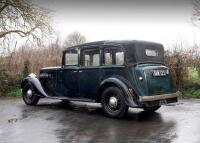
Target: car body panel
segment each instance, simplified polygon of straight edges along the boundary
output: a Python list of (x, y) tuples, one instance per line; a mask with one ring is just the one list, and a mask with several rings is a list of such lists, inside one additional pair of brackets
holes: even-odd
[(94, 67), (96, 68), (80, 68), (79, 71), (79, 92), (81, 93), (79, 93), (82, 97), (92, 99), (96, 99), (98, 89), (101, 81), (99, 80), (101, 80), (100, 76), (101, 72), (101, 69), (98, 67)]
[(32, 74), (29, 75), (25, 78), (22, 80), (21, 84), (21, 88), (23, 88), (23, 86), (27, 83), (31, 83), (36, 90), (37, 91), (37, 95), (41, 97), (47, 97), (48, 96), (44, 90), (44, 87), (40, 84), (42, 83), (38, 80), (39, 79), (35, 77), (37, 76), (32, 76)]
[[(136, 73), (135, 75), (137, 80), (137, 83), (136, 81), (139, 91), (140, 89), (140, 95), (143, 96), (160, 95), (158, 94), (172, 93), (176, 92), (175, 90), (175, 86), (174, 88), (172, 80), (170, 73), (164, 76), (160, 76), (154, 77), (153, 74), (153, 70), (158, 70), (162, 69), (167, 70), (169, 69), (165, 66), (160, 64), (143, 64), (139, 65), (134, 68), (132, 68), (132, 71)], [(143, 79), (144, 80), (139, 80), (139, 77), (142, 77)]]

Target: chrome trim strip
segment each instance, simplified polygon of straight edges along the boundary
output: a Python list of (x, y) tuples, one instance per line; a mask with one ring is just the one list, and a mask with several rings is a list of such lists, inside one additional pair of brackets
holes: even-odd
[(140, 102), (152, 101), (166, 99), (178, 97), (178, 94), (176, 93), (171, 93), (169, 94), (156, 95), (150, 96), (140, 96), (139, 99)]

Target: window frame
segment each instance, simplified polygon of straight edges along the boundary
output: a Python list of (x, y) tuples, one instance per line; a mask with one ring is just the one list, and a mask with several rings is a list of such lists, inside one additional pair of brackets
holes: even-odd
[[(125, 58), (126, 54), (125, 56), (126, 53), (124, 47), (120, 45), (105, 45), (103, 46), (102, 55), (102, 66), (107, 67), (124, 67), (125, 65)], [(124, 60), (123, 63), (124, 64), (119, 65), (113, 64), (109, 65), (105, 65), (105, 53), (104, 52), (106, 48), (112, 48), (119, 49), (120, 48), (124, 54), (124, 58), (122, 59)]]
[[(63, 52), (63, 60), (62, 58), (63, 62), (63, 65), (61, 66), (66, 67), (71, 67), (69, 66), (74, 67), (78, 67), (80, 63), (79, 64), (79, 59), (80, 51), (78, 47), (76, 48), (72, 48), (68, 49)], [(66, 54), (71, 51), (75, 51), (73, 50), (77, 51), (77, 64), (66, 64)]]
[[(102, 66), (101, 65), (101, 51), (99, 46), (94, 46), (96, 45), (92, 46), (85, 46), (80, 49), (80, 67), (85, 68), (94, 68)], [(85, 61), (82, 61), (83, 57), (83, 52), (84, 50), (88, 50), (91, 49), (89, 50), (97, 49), (99, 52), (99, 65), (95, 66), (90, 66), (92, 65), (88, 66), (83, 65), (83, 62)]]

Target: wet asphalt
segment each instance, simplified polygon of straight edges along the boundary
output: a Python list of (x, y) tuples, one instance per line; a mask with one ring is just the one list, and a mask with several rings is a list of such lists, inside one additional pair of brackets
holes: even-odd
[(37, 106), (26, 106), (20, 98), (4, 98), (0, 98), (0, 143), (103, 143), (101, 142), (110, 143), (128, 143), (133, 142), (140, 143), (169, 143), (173, 142), (178, 143), (200, 143), (200, 100), (191, 99), (185, 100), (179, 100), (179, 102), (175, 104), (171, 104), (167, 106), (162, 106), (155, 114), (149, 114), (140, 109), (129, 109), (128, 115), (122, 119), (112, 119), (104, 116), (100, 104), (90, 103), (71, 102), (68, 104), (64, 104), (58, 100), (42, 99)]

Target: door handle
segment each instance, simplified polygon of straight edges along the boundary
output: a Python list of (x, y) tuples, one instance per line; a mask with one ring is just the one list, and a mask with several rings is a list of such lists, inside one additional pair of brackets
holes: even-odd
[(78, 71), (81, 73), (83, 71)]
[(75, 73), (78, 71), (73, 71)]

